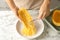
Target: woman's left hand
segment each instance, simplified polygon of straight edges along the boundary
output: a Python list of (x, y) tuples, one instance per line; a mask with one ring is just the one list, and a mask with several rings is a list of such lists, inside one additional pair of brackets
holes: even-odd
[(39, 13), (39, 14), (38, 18), (41, 19), (42, 19), (48, 16), (50, 12), (50, 4), (43, 3), (40, 8)]

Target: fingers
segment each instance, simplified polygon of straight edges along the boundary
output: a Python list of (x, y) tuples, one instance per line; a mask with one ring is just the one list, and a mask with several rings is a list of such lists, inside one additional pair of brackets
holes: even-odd
[(43, 12), (42, 15), (41, 19), (44, 19), (46, 14), (46, 12)]
[(46, 12), (47, 11), (39, 11), (39, 15), (38, 18), (41, 19), (45, 18)]
[(44, 13), (39, 10), (39, 15), (38, 17), (40, 20), (43, 15), (41, 14)]
[(38, 17), (39, 19), (43, 19), (47, 17), (48, 15), (49, 17), (50, 12), (49, 8), (48, 10), (40, 11), (39, 12), (39, 16)]
[(40, 13), (38, 18), (40, 19), (44, 19), (46, 17), (47, 13), (48, 12), (42, 12), (41, 15)]
[(50, 14), (50, 9), (48, 9), (46, 13), (45, 17), (48, 17)]

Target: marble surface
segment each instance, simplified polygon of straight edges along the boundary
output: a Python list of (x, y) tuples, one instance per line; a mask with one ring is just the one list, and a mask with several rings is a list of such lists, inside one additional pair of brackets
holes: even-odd
[[(18, 32), (16, 31), (16, 24), (18, 20), (15, 16), (12, 11), (0, 11), (0, 40), (28, 40), (22, 37), (18, 34)], [(31, 40), (60, 40), (60, 34), (58, 34), (58, 32), (55, 31), (49, 27), (44, 21), (45, 26), (44, 32), (42, 33), (42, 35), (37, 38), (34, 39), (31, 39)], [(29, 11), (34, 13), (33, 11)], [(35, 12), (36, 13), (36, 12)]]

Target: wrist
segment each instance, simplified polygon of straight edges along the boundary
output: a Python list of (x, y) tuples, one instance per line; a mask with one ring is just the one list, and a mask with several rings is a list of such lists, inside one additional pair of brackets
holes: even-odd
[(11, 10), (16, 13), (17, 13), (19, 9), (16, 7), (15, 7)]
[(50, 0), (43, 0), (46, 1), (52, 1)]
[(49, 5), (51, 1), (52, 0), (44, 0), (44, 4), (45, 4)]
[(13, 8), (14, 9), (18, 9), (15, 5)]
[(18, 7), (14, 7), (14, 10), (19, 10)]

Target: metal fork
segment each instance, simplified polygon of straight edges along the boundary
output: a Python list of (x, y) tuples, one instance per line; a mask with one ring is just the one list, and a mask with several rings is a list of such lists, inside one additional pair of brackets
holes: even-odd
[(40, 19), (36, 18), (32, 20), (28, 23), (31, 24), (33, 24), (31, 23), (35, 21)]

